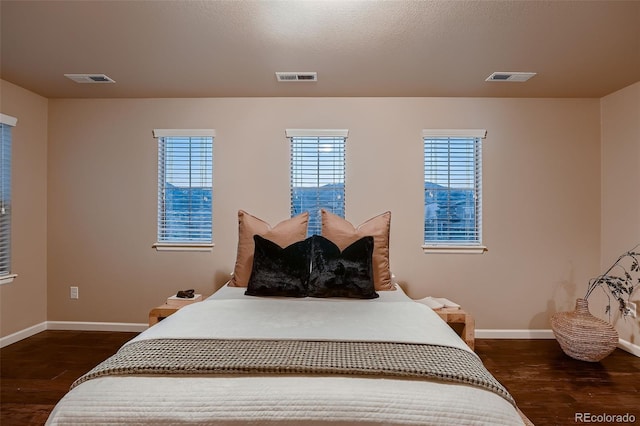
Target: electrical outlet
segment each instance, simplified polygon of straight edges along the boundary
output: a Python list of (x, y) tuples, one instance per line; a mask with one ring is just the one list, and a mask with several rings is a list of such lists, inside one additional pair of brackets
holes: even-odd
[(79, 290), (77, 286), (71, 286), (70, 289), (70, 298), (73, 299), (79, 299)]
[(630, 315), (632, 318), (636, 318), (637, 312), (637, 307), (636, 303), (630, 302), (628, 302), (627, 305), (629, 309), (630, 313)]

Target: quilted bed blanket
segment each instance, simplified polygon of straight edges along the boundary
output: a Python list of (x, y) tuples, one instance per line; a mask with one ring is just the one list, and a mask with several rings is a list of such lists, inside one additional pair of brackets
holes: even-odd
[(53, 410), (47, 425), (101, 424), (242, 426), (247, 425), (359, 426), (418, 425), (450, 426), (499, 425), (510, 426), (524, 423), (510, 395), (487, 371), (475, 353), (428, 307), (412, 301), (401, 291), (381, 292), (380, 298), (367, 301), (348, 300), (253, 298), (242, 295), (245, 289), (224, 287), (209, 299), (186, 306), (125, 344), (115, 355), (78, 380)]

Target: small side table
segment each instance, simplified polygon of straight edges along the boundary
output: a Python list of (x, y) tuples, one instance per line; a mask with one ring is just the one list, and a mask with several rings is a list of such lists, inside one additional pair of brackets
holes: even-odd
[(463, 310), (458, 308), (441, 308), (433, 310), (448, 324), (451, 325), (458, 324), (462, 324), (461, 337), (470, 348), (474, 351), (475, 335), (475, 323), (474, 318)]
[(183, 306), (172, 306), (165, 303), (165, 304), (159, 306), (152, 309), (149, 313), (149, 325), (150, 327), (156, 324), (163, 319), (171, 315), (179, 310)]
[(164, 304), (154, 308), (149, 312), (149, 327), (156, 324), (163, 319), (173, 314), (186, 305), (202, 301), (202, 294), (195, 294), (193, 298), (189, 299), (180, 299), (175, 296), (170, 296)]

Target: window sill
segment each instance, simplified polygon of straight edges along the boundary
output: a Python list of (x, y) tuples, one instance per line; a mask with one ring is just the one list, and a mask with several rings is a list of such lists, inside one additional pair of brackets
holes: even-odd
[(0, 277), (0, 285), (8, 284), (12, 282), (17, 276), (17, 274), (11, 274), (7, 275)]
[(213, 243), (198, 244), (180, 243), (164, 243), (156, 242), (152, 247), (159, 251), (180, 251), (203, 252), (212, 252), (212, 248), (215, 247)]
[(436, 246), (424, 245), (422, 247), (425, 254), (435, 253), (442, 254), (482, 254), (489, 250), (484, 246), (452, 246), (440, 245)]

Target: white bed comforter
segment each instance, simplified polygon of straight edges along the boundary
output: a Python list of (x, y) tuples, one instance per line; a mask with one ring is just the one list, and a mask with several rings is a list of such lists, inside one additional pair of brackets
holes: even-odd
[[(48, 420), (47, 425), (104, 424), (122, 424), (161, 425), (174, 424), (224, 425), (270, 424), (339, 425), (523, 425), (515, 407), (498, 395), (469, 385), (434, 381), (321, 376), (199, 377), (137, 377), (103, 377), (84, 382), (72, 390), (57, 404)], [(131, 340), (163, 338), (282, 339), (382, 341), (446, 345), (471, 350), (429, 307), (411, 301), (402, 291), (380, 292), (381, 297), (375, 300), (258, 298), (243, 296), (244, 289), (224, 287), (207, 300), (188, 306)]]

